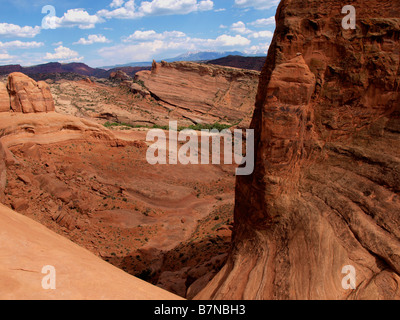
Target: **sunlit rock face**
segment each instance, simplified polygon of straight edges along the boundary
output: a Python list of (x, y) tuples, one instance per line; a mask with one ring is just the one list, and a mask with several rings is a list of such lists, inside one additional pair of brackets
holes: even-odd
[[(278, 8), (276, 30), (260, 80), (252, 126), (256, 133), (256, 167), (252, 176), (238, 177), (236, 189), (235, 223), (232, 249), (228, 262), (222, 270), (197, 297), (219, 299), (396, 299), (400, 298), (400, 104), (399, 88), (400, 78), (399, 56), (400, 44), (400, 2), (388, 1), (351, 1), (356, 11), (356, 29), (345, 30), (342, 25), (344, 1), (334, 0), (282, 0)], [(348, 288), (350, 282), (345, 265), (355, 270), (355, 289)]]
[[(22, 73), (16, 72), (9, 75), (7, 84), (7, 88), (10, 99), (5, 96), (5, 92), (0, 84), (0, 112), (9, 111), (10, 109), (16, 112), (28, 113), (49, 112), (55, 110), (54, 102), (48, 84), (42, 81), (37, 82)], [(9, 107), (5, 108), (8, 103)]]

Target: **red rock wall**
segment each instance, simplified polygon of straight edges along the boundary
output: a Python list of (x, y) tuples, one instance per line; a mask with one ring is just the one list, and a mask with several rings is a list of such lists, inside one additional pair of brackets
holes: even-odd
[[(256, 166), (253, 175), (237, 179), (233, 248), (228, 263), (197, 298), (238, 299), (400, 299), (400, 97), (399, 93), (400, 73), (400, 2), (387, 0), (375, 1), (356, 0), (349, 3), (336, 0), (282, 0), (277, 11), (277, 27), (260, 80), (252, 126), (256, 132)], [(342, 7), (348, 3), (356, 8), (357, 30), (343, 30), (342, 25)], [(342, 267), (352, 265), (356, 271), (356, 289), (344, 290)]]
[(46, 112), (55, 111), (55, 107), (52, 95), (51, 94), (49, 86), (43, 81), (36, 82), (27, 76), (21, 73), (16, 72), (9, 75), (6, 91), (2, 83), (0, 85), (0, 112), (6, 112), (12, 110), (15, 112), (30, 113)]
[(8, 112), (10, 109), (10, 100), (6, 86), (2, 83), (0, 83), (0, 112)]

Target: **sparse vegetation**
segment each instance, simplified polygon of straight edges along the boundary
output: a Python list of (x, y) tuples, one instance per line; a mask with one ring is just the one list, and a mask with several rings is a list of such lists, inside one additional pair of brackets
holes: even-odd
[[(231, 128), (233, 126), (230, 124), (221, 124), (218, 122), (216, 122), (212, 124), (199, 124), (187, 126), (182, 126), (178, 127), (178, 131), (182, 131), (188, 129), (197, 131), (206, 130), (212, 130), (216, 129), (216, 130), (220, 131)], [(111, 122), (108, 121), (103, 125), (107, 128), (117, 127), (140, 128), (156, 129), (169, 130), (169, 126), (165, 125), (161, 125), (155, 124), (151, 126), (143, 125), (134, 125), (125, 123)]]

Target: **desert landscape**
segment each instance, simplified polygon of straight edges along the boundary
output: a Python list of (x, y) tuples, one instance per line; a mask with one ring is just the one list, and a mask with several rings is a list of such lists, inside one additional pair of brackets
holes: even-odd
[[(266, 57), (229, 56), (205, 61), (153, 61), (151, 66), (124, 66), (106, 69), (90, 67), (82, 63), (51, 63), (29, 67), (13, 64), (0, 67), (0, 299), (255, 300), (384, 300), (400, 299), (400, 57), (400, 4), (388, 0), (367, 2), (360, 0), (351, 2), (357, 10), (356, 29), (343, 29), (342, 1), (282, 0), (276, 10), (276, 28)], [(177, 121), (179, 133), (186, 129), (209, 140), (214, 137), (203, 130), (255, 130), (255, 169), (250, 175), (236, 175), (237, 163), (224, 163), (224, 151), (220, 155), (220, 164), (149, 164), (147, 152), (152, 143), (146, 135), (154, 129), (166, 132), (168, 145), (184, 145), (186, 141), (174, 141), (168, 133), (170, 121)], [(57, 271), (57, 290), (42, 290), (43, 266), (53, 266)], [(352, 267), (357, 278), (351, 288), (344, 286), (344, 267)]]

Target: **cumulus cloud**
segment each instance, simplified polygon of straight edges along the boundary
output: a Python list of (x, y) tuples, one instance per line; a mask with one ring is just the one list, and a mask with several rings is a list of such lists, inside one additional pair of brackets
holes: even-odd
[(233, 47), (248, 46), (251, 42), (250, 40), (240, 35), (233, 36), (227, 35), (222, 35), (217, 38), (218, 39), (212, 40), (208, 40), (209, 43), (215, 47)]
[(138, 30), (123, 40), (123, 42), (142, 41), (150, 41), (158, 39), (158, 40), (167, 39), (172, 40), (178, 38), (182, 38), (186, 37), (186, 34), (182, 32), (178, 31), (166, 31), (162, 33), (158, 33), (153, 30), (142, 31)]
[(113, 0), (111, 4), (110, 5), (111, 8), (116, 8), (120, 7), (124, 4), (124, 0)]
[(250, 40), (240, 35), (232, 36), (224, 34), (220, 36), (215, 39), (210, 39), (192, 38), (188, 36), (184, 33), (179, 31), (167, 31), (160, 33), (158, 33), (153, 30), (142, 31), (138, 30), (123, 40), (124, 43), (133, 42), (141, 42), (159, 40), (163, 42), (165, 47), (171, 48), (173, 46), (178, 47), (182, 47), (190, 43), (197, 47), (201, 47), (203, 49), (208, 49), (209, 46), (215, 48), (219, 47), (223, 47), (246, 46), (250, 44)]
[(161, 56), (163, 58), (180, 54), (183, 51), (223, 51), (234, 48), (245, 48), (251, 44), (250, 40), (240, 35), (233, 36), (224, 34), (214, 39), (192, 38), (182, 32), (176, 31), (169, 31), (158, 33), (152, 30), (146, 31), (137, 31), (123, 40), (124, 44), (103, 48), (98, 51), (99, 55), (104, 58), (110, 63), (116, 63), (138, 61), (150, 61)]
[(271, 16), (273, 17), (259, 19), (253, 22), (249, 23), (249, 25), (256, 27), (263, 27), (273, 25), (275, 24), (275, 17)]
[(269, 43), (264, 43), (262, 44), (254, 45), (244, 51), (245, 54), (254, 55), (266, 55), (268, 52), (269, 47)]
[(80, 40), (72, 44), (92, 45), (90, 44), (99, 43), (110, 43), (111, 41), (104, 36), (100, 34), (98, 35), (89, 35), (87, 39), (83, 38), (80, 38)]
[(258, 10), (262, 10), (269, 9), (276, 6), (280, 3), (280, 0), (235, 0), (235, 5), (239, 7), (244, 8), (252, 7)]
[(114, 10), (110, 10), (104, 9), (97, 12), (97, 15), (103, 17), (108, 18), (131, 19), (147, 16), (165, 15), (184, 14), (200, 11), (208, 11), (213, 9), (214, 5), (213, 1), (209, 0), (204, 0), (200, 1), (194, 0), (164, 0), (142, 1), (137, 7), (134, 0), (130, 0), (125, 3), (121, 3), (121, 5)]
[(45, 44), (42, 42), (38, 42), (34, 41), (30, 42), (24, 42), (17, 40), (13, 41), (5, 42), (0, 42), (0, 49), (29, 49), (42, 47)]
[(79, 56), (78, 52), (72, 50), (68, 48), (63, 46), (60, 46), (56, 48), (54, 53), (46, 53), (46, 55), (44, 58), (45, 60), (49, 60), (61, 62), (67, 62), (80, 61), (84, 58)]
[(234, 32), (242, 34), (248, 34), (252, 32), (252, 31), (247, 28), (245, 23), (241, 22), (243, 21), (238, 21), (240, 22), (233, 23), (231, 27), (231, 30)]
[(33, 27), (27, 26), (22, 27), (14, 24), (4, 23), (0, 23), (0, 36), (7, 37), (15, 37), (28, 38), (32, 38), (39, 34), (41, 30), (42, 29), (38, 26)]
[[(14, 57), (5, 52), (1, 53), (0, 51), (0, 61), (4, 63), (5, 62), (14, 58)], [(5, 60), (7, 61), (4, 61)]]
[(273, 32), (268, 30), (255, 32), (247, 28), (245, 23), (241, 21), (235, 23), (233, 23), (231, 27), (231, 31), (244, 35), (246, 35), (250, 38), (255, 39), (272, 38), (273, 36)]
[(255, 39), (272, 38), (273, 36), (273, 32), (266, 30), (265, 31), (261, 31), (252, 33), (249, 37)]
[(81, 29), (89, 29), (94, 28), (96, 24), (104, 22), (103, 19), (95, 15), (91, 15), (86, 11), (82, 9), (70, 9), (61, 17), (52, 16), (48, 16), (44, 18), (44, 23), (52, 29), (63, 27), (78, 27)]

